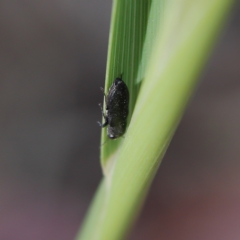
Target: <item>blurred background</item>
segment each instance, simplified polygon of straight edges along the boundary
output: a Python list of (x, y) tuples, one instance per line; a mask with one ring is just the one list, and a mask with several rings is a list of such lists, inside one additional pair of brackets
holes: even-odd
[[(64, 0), (33, 1), (1, 0), (0, 9), (0, 166), (0, 240), (72, 240), (76, 234), (99, 182), (102, 176), (99, 161), (100, 130), (96, 122), (102, 118), (98, 104), (103, 98), (100, 88), (104, 83), (111, 8), (111, 1), (95, 0), (68, 1)], [(235, 240), (240, 238), (240, 85), (240, 6), (236, 4), (233, 11), (201, 78), (199, 86), (191, 101), (155, 179), (143, 210), (128, 239), (133, 240), (156, 240), (161, 239), (176, 240)]]

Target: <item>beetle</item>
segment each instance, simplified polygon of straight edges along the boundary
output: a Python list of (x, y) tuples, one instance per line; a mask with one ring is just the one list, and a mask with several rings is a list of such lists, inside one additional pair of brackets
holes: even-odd
[(128, 88), (124, 81), (122, 80), (122, 76), (115, 79), (115, 80), (109, 89), (107, 96), (104, 92), (106, 108), (106, 112), (105, 114), (103, 110), (101, 104), (99, 104), (99, 105), (101, 109), (103, 118), (104, 118), (105, 122), (102, 124), (98, 121), (99, 126), (103, 128), (107, 126), (107, 132), (108, 138), (112, 139), (116, 139), (120, 137), (124, 134), (126, 130), (128, 113), (129, 97), (129, 93)]

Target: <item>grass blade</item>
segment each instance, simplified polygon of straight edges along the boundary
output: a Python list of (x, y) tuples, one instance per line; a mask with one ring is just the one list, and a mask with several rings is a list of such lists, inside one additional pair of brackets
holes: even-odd
[[(131, 225), (143, 201), (168, 145), (183, 114), (185, 108), (197, 82), (197, 78), (208, 56), (214, 41), (233, 2), (228, 0), (176, 0), (160, 1), (156, 0), (148, 1), (120, 0), (114, 1), (106, 82), (106, 91), (119, 73), (124, 73), (124, 79), (129, 87), (131, 96), (131, 111), (128, 129), (125, 138), (114, 141), (108, 141), (102, 148), (102, 164), (105, 175), (91, 207), (89, 214), (77, 239), (85, 240), (115, 240), (122, 239)], [(103, 142), (106, 138), (106, 133), (103, 131)], [(137, 36), (141, 36), (142, 40), (136, 40)], [(141, 8), (146, 3), (146, 10)], [(130, 39), (134, 39), (131, 46)], [(139, 92), (140, 83), (141, 87)]]

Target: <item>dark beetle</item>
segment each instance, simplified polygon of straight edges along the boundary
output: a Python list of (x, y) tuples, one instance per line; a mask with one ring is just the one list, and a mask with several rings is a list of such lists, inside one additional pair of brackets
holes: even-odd
[(107, 97), (104, 93), (105, 97), (106, 109), (106, 113), (104, 113), (100, 103), (99, 104), (101, 108), (103, 117), (105, 119), (105, 123), (101, 124), (102, 123), (98, 122), (101, 127), (103, 128), (107, 126), (108, 126), (107, 130), (107, 134), (110, 139), (115, 139), (121, 136), (125, 133), (127, 122), (128, 111), (129, 99), (129, 92), (127, 87), (123, 80), (120, 78), (116, 78), (109, 90)]

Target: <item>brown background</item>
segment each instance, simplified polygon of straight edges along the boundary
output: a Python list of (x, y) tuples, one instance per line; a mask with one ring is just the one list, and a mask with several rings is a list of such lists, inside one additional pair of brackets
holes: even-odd
[[(0, 228), (0, 240), (68, 240), (73, 239), (83, 218), (92, 196), (101, 178), (101, 172), (99, 164), (99, 148), (100, 130), (96, 122), (102, 117), (97, 103), (102, 102), (102, 94), (98, 87), (104, 86), (104, 79), (111, 5), (111, 1), (95, 0), (68, 1), (64, 0), (33, 1), (1, 0), (0, 5)], [(176, 240), (240, 240), (240, 110), (240, 6), (236, 5), (230, 17), (229, 22), (221, 37), (201, 79), (202, 80), (190, 104), (173, 140), (155, 179), (144, 209), (129, 238), (133, 240), (156, 240), (161, 239)]]

